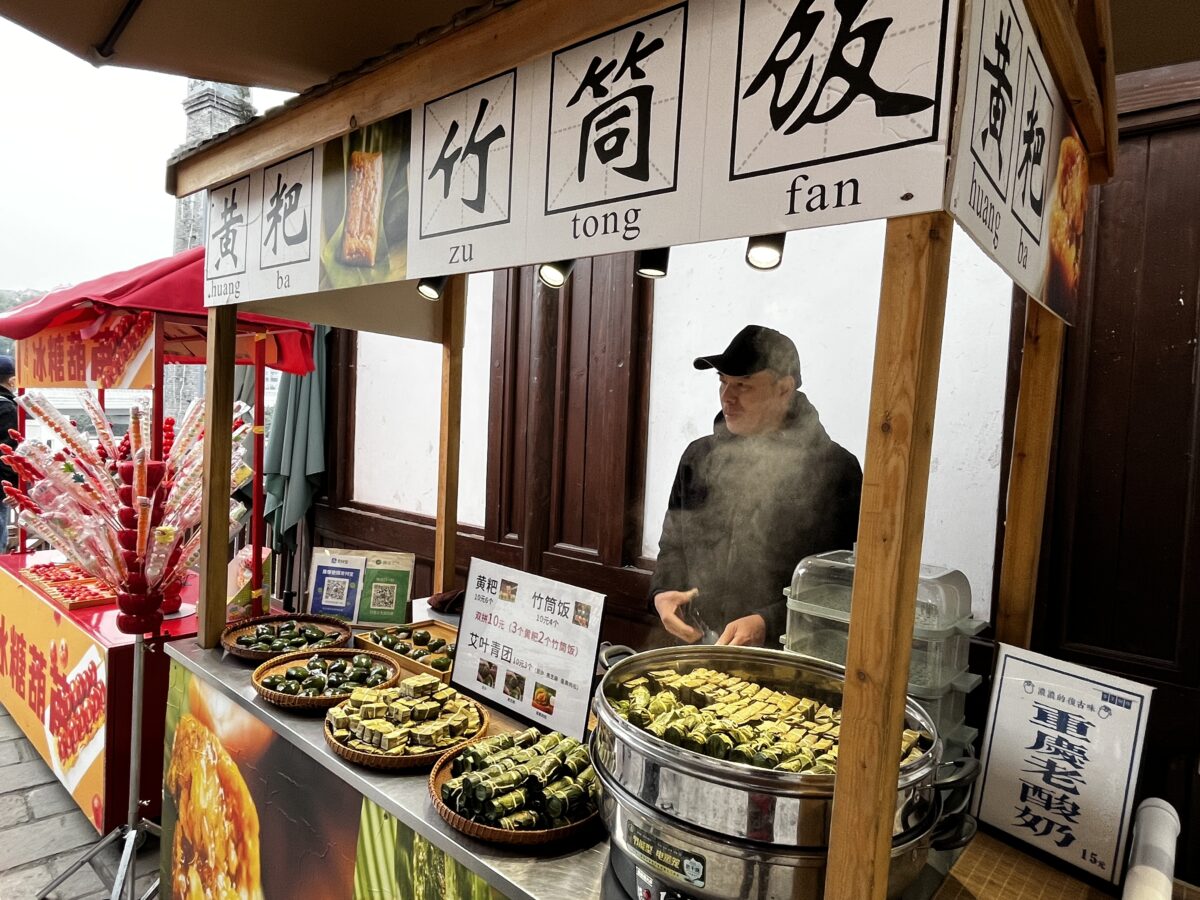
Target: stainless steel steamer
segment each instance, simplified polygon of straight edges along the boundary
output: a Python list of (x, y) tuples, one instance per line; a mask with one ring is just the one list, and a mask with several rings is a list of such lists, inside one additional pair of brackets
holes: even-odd
[[(820, 900), (823, 890), (835, 776), (783, 773), (711, 758), (662, 742), (616, 715), (606, 698), (618, 698), (618, 684), (653, 670), (673, 669), (684, 673), (702, 665), (840, 707), (844, 674), (841, 668), (784, 652), (752, 648), (696, 646), (661, 649), (637, 654), (614, 665), (601, 680), (594, 703), (598, 723), (592, 737), (592, 755), (603, 790), (601, 813), (612, 837), (612, 868), (623, 887), (633, 898), (665, 889), (705, 900), (736, 897), (757, 900)], [(940, 742), (930, 717), (910, 700), (906, 708), (906, 726), (927, 732), (932, 739), (923, 755), (899, 770), (888, 897), (899, 897), (924, 868), (931, 845), (943, 849), (964, 844), (974, 832), (974, 821), (962, 813), (975, 772), (974, 759), (949, 767), (939, 775)], [(943, 816), (943, 793), (950, 814)]]
[[(592, 759), (611, 781), (647, 808), (719, 835), (796, 848), (823, 848), (827, 846), (835, 776), (783, 773), (734, 762), (718, 760), (665, 743), (619, 717), (605, 698), (619, 699), (619, 684), (654, 670), (673, 669), (685, 673), (699, 667), (709, 667), (777, 689), (840, 706), (844, 676), (841, 668), (781, 651), (740, 647), (689, 646), (654, 650), (630, 656), (613, 666), (600, 681), (594, 706), (598, 722), (592, 740)], [(921, 813), (932, 804), (934, 776), (942, 749), (931, 718), (910, 700), (906, 709), (907, 727), (926, 732), (932, 739), (924, 754), (899, 770), (894, 835), (909, 829), (913, 813)]]

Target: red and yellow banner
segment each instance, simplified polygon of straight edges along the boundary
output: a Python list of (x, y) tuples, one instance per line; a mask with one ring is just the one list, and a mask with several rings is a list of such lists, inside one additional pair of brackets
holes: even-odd
[(102, 830), (104, 804), (105, 748), (107, 711), (107, 650), (74, 624), (70, 618), (5, 571), (0, 571), (0, 702), (98, 829)]
[(150, 312), (110, 314), (82, 327), (78, 324), (48, 328), (31, 337), (17, 342), (18, 384), (24, 387), (98, 388), (111, 389), (149, 389), (153, 383), (154, 314)]

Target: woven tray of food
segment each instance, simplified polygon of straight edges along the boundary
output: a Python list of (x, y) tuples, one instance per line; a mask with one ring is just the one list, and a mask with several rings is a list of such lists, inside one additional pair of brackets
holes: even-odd
[(585, 744), (555, 732), (544, 735), (532, 727), (524, 732), (501, 734), (479, 740), (445, 754), (430, 773), (429, 786), (434, 806), (445, 821), (457, 830), (483, 840), (512, 845), (546, 844), (580, 838), (597, 824), (599, 783)]
[(286, 653), (345, 646), (350, 641), (351, 631), (349, 625), (337, 617), (308, 614), (275, 614), (232, 622), (222, 631), (221, 644), (231, 655), (250, 660), (265, 661)]
[(454, 626), (435, 620), (425, 620), (404, 625), (381, 628), (356, 633), (356, 645), (384, 650), (394, 655), (403, 669), (419, 674), (433, 674), (448, 684), (455, 654), (458, 631)]
[(252, 682), (256, 690), (265, 700), (281, 707), (297, 709), (327, 709), (348, 698), (356, 690), (363, 688), (388, 688), (398, 681), (401, 673), (394, 661), (384, 654), (372, 651), (324, 648), (310, 652), (306, 650), (277, 657), (262, 664), (253, 673)]
[(443, 754), (487, 733), (490, 715), (484, 707), (427, 673), (404, 678), (394, 687), (382, 689), (360, 688), (327, 712), (324, 731), (326, 739), (334, 753), (351, 762), (368, 767), (389, 770), (403, 770), (432, 766)]

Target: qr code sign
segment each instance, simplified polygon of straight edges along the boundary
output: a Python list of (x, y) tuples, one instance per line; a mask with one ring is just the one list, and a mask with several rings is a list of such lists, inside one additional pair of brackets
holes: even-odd
[(397, 584), (376, 583), (372, 585), (369, 604), (372, 610), (392, 611), (396, 608)]
[(324, 584), (323, 602), (325, 606), (346, 607), (349, 590), (349, 579), (327, 577)]

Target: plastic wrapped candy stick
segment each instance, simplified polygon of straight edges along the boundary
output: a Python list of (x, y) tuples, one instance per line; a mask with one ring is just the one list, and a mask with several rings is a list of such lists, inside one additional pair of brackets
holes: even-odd
[(136, 499), (137, 515), (137, 533), (136, 552), (139, 560), (145, 558), (148, 547), (151, 524), (152, 504), (150, 498), (139, 495)]
[(145, 565), (144, 572), (148, 585), (152, 588), (158, 585), (165, 571), (168, 562), (177, 544), (179, 532), (176, 528), (168, 526), (160, 526), (154, 529), (152, 545)]
[(130, 411), (130, 422), (129, 429), (131, 454), (135, 456), (145, 446), (144, 416), (140, 406), (134, 405)]
[(74, 454), (87, 464), (102, 469), (102, 462), (91, 445), (67, 419), (39, 392), (29, 392), (18, 398), (18, 402), (28, 412), (45, 422)]
[(66, 556), (68, 560), (95, 577), (101, 577), (103, 572), (93, 558), (77, 549), (74, 541), (61, 531), (59, 527), (45, 518), (24, 510), (18, 517), (18, 524), (28, 532), (52, 545)]
[(148, 452), (144, 447), (133, 453), (133, 491), (135, 497), (148, 497), (149, 493), (147, 489), (147, 468)]
[(107, 417), (92, 392), (84, 390), (79, 392), (79, 397), (84, 410), (92, 421), (97, 433), (98, 440), (110, 460), (116, 461), (117, 455), (116, 447), (117, 443), (113, 434)]
[(167, 461), (170, 468), (174, 469), (186, 453), (199, 443), (199, 439), (204, 427), (204, 401), (200, 398), (196, 398), (189, 406), (181, 422), (177, 424), (175, 439), (172, 449)]

